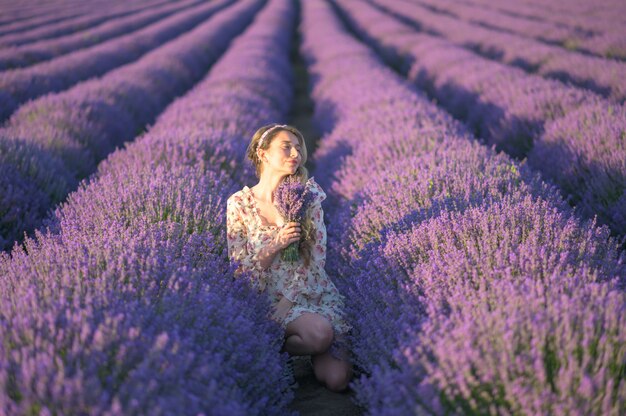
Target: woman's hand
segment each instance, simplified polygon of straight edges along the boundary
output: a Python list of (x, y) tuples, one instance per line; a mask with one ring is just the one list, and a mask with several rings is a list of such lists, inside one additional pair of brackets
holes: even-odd
[(281, 322), (286, 316), (293, 305), (291, 301), (285, 297), (282, 297), (276, 305), (276, 306), (272, 308), (273, 312), (272, 315), (272, 319)]
[(278, 250), (283, 249), (290, 245), (292, 243), (299, 241), (301, 236), (301, 228), (299, 222), (288, 222), (283, 225), (279, 230), (275, 237), (274, 242)]
[(284, 224), (278, 231), (271, 242), (261, 249), (258, 255), (260, 264), (263, 270), (265, 270), (270, 267), (276, 255), (290, 244), (299, 240), (300, 238), (300, 225), (296, 222), (290, 222)]

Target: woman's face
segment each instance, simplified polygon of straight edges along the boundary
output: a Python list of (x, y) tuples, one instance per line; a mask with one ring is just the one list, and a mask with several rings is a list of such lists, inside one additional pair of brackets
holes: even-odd
[(290, 175), (295, 173), (302, 160), (301, 149), (300, 143), (297, 137), (289, 131), (281, 130), (276, 135), (271, 142), (267, 150), (260, 149), (261, 155), (261, 160), (263, 164), (263, 172), (273, 171)]

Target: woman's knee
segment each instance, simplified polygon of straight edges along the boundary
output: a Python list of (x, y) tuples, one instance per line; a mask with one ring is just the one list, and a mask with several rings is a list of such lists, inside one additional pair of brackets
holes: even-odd
[(315, 353), (319, 354), (325, 352), (330, 346), (333, 340), (334, 334), (333, 328), (330, 322), (326, 318), (319, 316), (307, 329), (307, 336), (312, 346), (316, 351)]
[(351, 368), (345, 366), (335, 367), (325, 375), (325, 382), (329, 390), (336, 392), (341, 392), (345, 390), (348, 386), (352, 377), (352, 373)]
[(313, 347), (316, 351), (316, 353), (320, 354), (327, 350), (330, 346), (333, 341), (334, 334), (332, 325), (325, 318), (321, 318), (313, 325), (308, 329), (310, 329), (309, 336)]

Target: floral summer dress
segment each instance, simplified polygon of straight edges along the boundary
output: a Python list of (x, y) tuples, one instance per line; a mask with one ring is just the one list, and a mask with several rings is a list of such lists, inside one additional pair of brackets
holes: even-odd
[(304, 312), (318, 313), (329, 319), (335, 331), (336, 336), (346, 334), (352, 327), (346, 322), (343, 310), (345, 298), (339, 292), (324, 270), (326, 255), (326, 230), (321, 203), (327, 196), (311, 176), (304, 186), (315, 196), (309, 210), (315, 229), (315, 244), (312, 251), (309, 267), (305, 267), (303, 259), (292, 263), (282, 260), (279, 253), (275, 256), (272, 264), (265, 271), (261, 267), (257, 255), (260, 249), (274, 238), (281, 226), (265, 224), (261, 218), (251, 189), (247, 186), (230, 196), (227, 202), (227, 229), (228, 251), (230, 260), (240, 262), (237, 272), (244, 270), (251, 272), (254, 283), (260, 291), (266, 291), (273, 306), (284, 296), (294, 304), (280, 324), (284, 328)]

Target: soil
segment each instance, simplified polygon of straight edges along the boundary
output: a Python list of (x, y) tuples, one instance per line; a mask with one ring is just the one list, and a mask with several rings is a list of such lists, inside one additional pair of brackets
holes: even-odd
[(315, 378), (309, 356), (296, 357), (294, 364), (294, 372), (298, 387), (295, 391), (295, 397), (291, 404), (290, 408), (298, 412), (303, 416), (359, 416), (364, 414), (364, 410), (356, 404), (355, 396), (355, 392), (350, 388), (341, 393), (332, 392), (326, 388)]
[[(289, 407), (304, 416), (359, 416), (364, 414), (364, 409), (356, 405), (355, 392), (350, 388), (341, 393), (332, 392), (316, 379), (309, 356), (296, 356), (294, 362), (294, 373), (298, 386), (294, 392), (296, 396)], [(305, 165), (310, 173), (314, 168), (314, 162), (311, 157), (314, 153), (320, 136), (312, 120), (312, 116), (314, 109), (314, 104), (310, 98), (308, 88), (308, 76), (305, 64), (299, 52), (300, 40), (297, 31), (294, 35), (295, 40), (292, 44), (291, 57), (295, 78), (295, 89), (294, 102), (290, 117), (289, 123), (300, 130), (305, 139), (308, 155), (308, 159)]]

